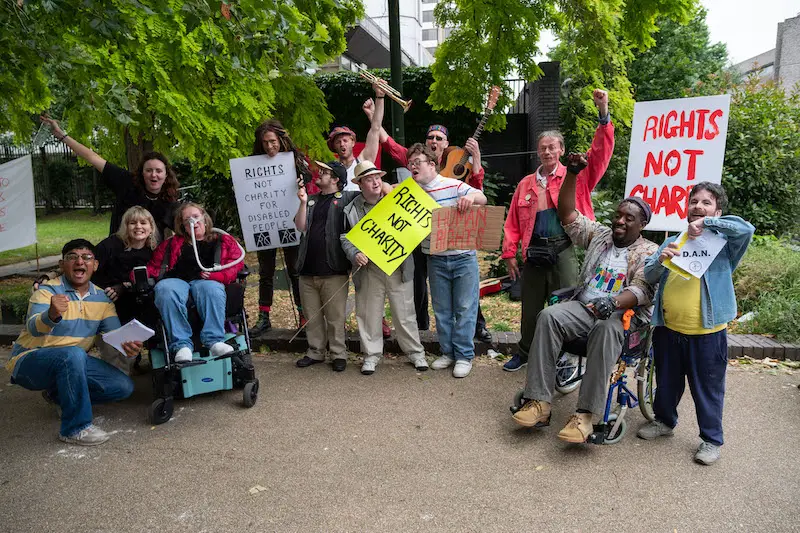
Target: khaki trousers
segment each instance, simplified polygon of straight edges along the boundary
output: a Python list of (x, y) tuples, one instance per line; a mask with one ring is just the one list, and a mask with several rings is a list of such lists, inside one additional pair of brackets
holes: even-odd
[(370, 263), (359, 272), (359, 288), (355, 293), (356, 309), (356, 317), (364, 356), (383, 356), (382, 318), (384, 314), (385, 299), (388, 296), (397, 341), (404, 354), (410, 356), (417, 354), (424, 355), (424, 350), (419, 338), (414, 302), (413, 279), (403, 282), (401, 271), (399, 268), (389, 277), (373, 263)]
[[(307, 354), (310, 358), (321, 361), (325, 359), (325, 350), (328, 349), (333, 359), (347, 359), (345, 324), (346, 305), (349, 285), (349, 276), (345, 275), (325, 276), (300, 276), (299, 279), (300, 293), (304, 314), (309, 321), (306, 327), (307, 340), (309, 346)], [(322, 305), (330, 299), (323, 309)]]

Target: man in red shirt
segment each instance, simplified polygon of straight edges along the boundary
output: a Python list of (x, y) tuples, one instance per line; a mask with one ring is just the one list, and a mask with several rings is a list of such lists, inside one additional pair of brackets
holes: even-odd
[[(565, 152), (564, 140), (560, 132), (554, 130), (541, 133), (537, 141), (537, 150), (541, 164), (534, 173), (523, 177), (512, 198), (504, 228), (504, 233), (502, 258), (506, 261), (511, 279), (515, 280), (521, 276), (522, 296), (521, 336), (517, 353), (502, 367), (508, 371), (516, 371), (526, 365), (536, 325), (537, 317), (550, 294), (556, 289), (577, 285), (578, 263), (571, 241), (561, 226), (556, 209), (560, 189), (568, 169), (559, 161)], [(591, 200), (591, 193), (606, 171), (614, 148), (614, 128), (608, 110), (608, 93), (596, 88), (592, 94), (599, 113), (599, 122), (588, 155), (589, 165), (577, 175), (576, 208), (591, 220), (595, 218)], [(524, 261), (521, 272), (516, 259), (517, 251), (521, 243)]]

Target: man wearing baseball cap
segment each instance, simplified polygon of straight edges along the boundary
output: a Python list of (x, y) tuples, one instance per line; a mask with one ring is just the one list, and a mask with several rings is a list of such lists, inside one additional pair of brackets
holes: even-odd
[(586, 257), (579, 278), (578, 291), (574, 299), (546, 307), (539, 314), (530, 350), (523, 406), (512, 416), (516, 422), (525, 427), (541, 427), (549, 425), (557, 362), (564, 342), (588, 337), (585, 375), (582, 379), (576, 411), (558, 435), (560, 439), (574, 443), (584, 443), (593, 430), (592, 414), (602, 417), (606, 404), (610, 373), (620, 354), (624, 338), (621, 317), (625, 310), (636, 308), (640, 321), (649, 322), (654, 289), (648, 282), (644, 273), (645, 260), (658, 249), (657, 245), (641, 236), (641, 232), (651, 219), (650, 206), (639, 197), (626, 198), (618, 206), (610, 228), (590, 219), (576, 210), (577, 175), (588, 165), (583, 154), (570, 154), (565, 178), (559, 194), (557, 213), (563, 227), (573, 243), (586, 250)]
[(359, 163), (366, 160), (374, 162), (376, 166), (380, 166), (379, 149), (379, 145), (377, 139), (377, 132), (375, 142), (358, 143), (355, 133), (348, 126), (337, 126), (330, 133), (328, 137), (327, 144), (330, 150), (335, 154), (339, 161), (345, 168), (347, 177), (343, 186), (343, 191), (352, 191), (359, 192), (359, 187), (353, 181), (355, 166)]

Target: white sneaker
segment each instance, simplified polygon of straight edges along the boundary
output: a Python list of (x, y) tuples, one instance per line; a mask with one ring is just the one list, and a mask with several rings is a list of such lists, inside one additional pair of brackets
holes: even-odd
[(210, 354), (214, 357), (219, 357), (230, 353), (234, 351), (234, 348), (230, 345), (224, 342), (218, 342), (213, 344), (210, 348)]
[(66, 443), (87, 446), (92, 446), (101, 444), (107, 441), (110, 437), (107, 433), (93, 425), (91, 425), (75, 434), (70, 436), (59, 435), (60, 440)]
[(440, 370), (445, 369), (451, 366), (455, 362), (454, 358), (444, 355), (434, 360), (430, 367), (435, 370)]
[(187, 347), (181, 347), (175, 355), (174, 359), (175, 363), (180, 363), (191, 362), (193, 358), (193, 353), (191, 349)]
[(412, 354), (408, 355), (408, 358), (412, 363), (417, 371), (426, 371), (430, 368), (424, 354), (418, 353), (416, 354)]
[(472, 366), (472, 362), (468, 360), (457, 360), (455, 364), (453, 371), (452, 370), (453, 377), (458, 378), (462, 378), (467, 376), (471, 372)]
[(361, 368), (361, 373), (365, 375), (370, 375), (374, 373), (379, 360), (378, 356), (369, 356), (364, 359), (364, 362)]

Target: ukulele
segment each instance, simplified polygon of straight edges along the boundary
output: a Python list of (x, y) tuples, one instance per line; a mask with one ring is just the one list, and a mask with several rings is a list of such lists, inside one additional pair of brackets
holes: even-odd
[[(448, 177), (466, 181), (472, 175), (472, 163), (469, 162), (470, 154), (464, 149), (460, 147), (448, 147), (444, 155), (444, 159), (440, 173), (443, 177)], [(472, 136), (477, 142), (482, 132), (488, 118), (495, 106), (500, 93), (500, 88), (494, 85), (489, 92), (488, 99), (483, 116), (475, 132)]]

